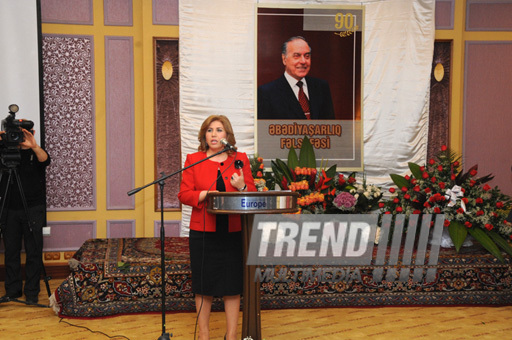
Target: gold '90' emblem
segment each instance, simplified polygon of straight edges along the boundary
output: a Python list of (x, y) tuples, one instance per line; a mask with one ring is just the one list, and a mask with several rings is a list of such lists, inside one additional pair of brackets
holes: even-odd
[(355, 18), (353, 14), (349, 12), (345, 14), (341, 13), (337, 13), (335, 16), (335, 28), (339, 30), (346, 30), (344, 31), (340, 32), (336, 32), (334, 33), (338, 35), (341, 37), (349, 36), (350, 35), (359, 28), (355, 23)]

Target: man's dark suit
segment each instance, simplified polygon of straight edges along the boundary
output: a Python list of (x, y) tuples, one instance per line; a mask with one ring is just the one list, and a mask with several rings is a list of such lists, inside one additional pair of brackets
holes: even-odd
[[(298, 100), (284, 75), (276, 80), (263, 85), (258, 88), (258, 119), (306, 119)], [(334, 119), (334, 110), (329, 85), (327, 81), (320, 79), (306, 76), (308, 90), (311, 115), (311, 119)]]

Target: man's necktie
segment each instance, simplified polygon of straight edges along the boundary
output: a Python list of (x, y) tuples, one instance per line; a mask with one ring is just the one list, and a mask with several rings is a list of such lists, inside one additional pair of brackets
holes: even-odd
[(303, 82), (298, 80), (297, 85), (299, 88), (299, 94), (298, 96), (299, 102), (305, 115), (307, 119), (310, 119), (310, 112), (309, 101), (304, 92), (303, 87)]

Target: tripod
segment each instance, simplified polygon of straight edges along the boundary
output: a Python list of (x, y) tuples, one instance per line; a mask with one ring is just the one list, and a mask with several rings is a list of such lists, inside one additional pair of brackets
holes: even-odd
[[(0, 176), (0, 184), (6, 171), (8, 176), (0, 210), (0, 218), (2, 218), (2, 225), (4, 220), (4, 212), (9, 193), (9, 187), (15, 180), (19, 191), (23, 207), (27, 225), (29, 230), (29, 234), (33, 238), (34, 244), (38, 253), (42, 253), (43, 244), (41, 236), (41, 242), (38, 242), (38, 238), (34, 229), (35, 222), (30, 217), (28, 206), (22, 186), (17, 167), (18, 163), (16, 161), (12, 162), (5, 161), (5, 159), (2, 159), (2, 163), (7, 167), (1, 169)], [(1, 300), (0, 303), (9, 302), (11, 301), (29, 305), (48, 308), (48, 306), (33, 302), (20, 300), (6, 296), (6, 298)], [(43, 260), (41, 255), (40, 259), (40, 263), (48, 296), (49, 298), (51, 295), (49, 284), (49, 280), (51, 279), (47, 274), (44, 265)], [(3, 235), (5, 235), (5, 229), (0, 225), (1, 230)], [(5, 236), (4, 238), (4, 243), (6, 243)], [(24, 247), (27, 247), (26, 243)]]

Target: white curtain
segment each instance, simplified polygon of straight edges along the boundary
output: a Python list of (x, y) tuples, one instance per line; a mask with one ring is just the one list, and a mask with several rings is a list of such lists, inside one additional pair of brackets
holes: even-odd
[[(211, 114), (225, 114), (233, 124), (239, 149), (249, 155), (254, 153), (255, 67), (255, 29), (256, 3), (280, 3), (287, 5), (300, 5), (321, 4), (325, 5), (360, 4), (365, 6), (364, 72), (363, 98), (364, 132), (364, 166), (368, 182), (384, 186), (390, 185), (389, 173), (405, 174), (408, 170), (407, 162), (424, 162), (426, 154), (430, 76), (435, 32), (434, 12), (435, 0), (315, 1), (196, 0), (180, 0), (180, 107), (182, 146), (182, 164), (188, 153), (197, 151), (197, 134), (202, 121)], [(191, 208), (183, 206), (181, 236), (187, 236)]]

